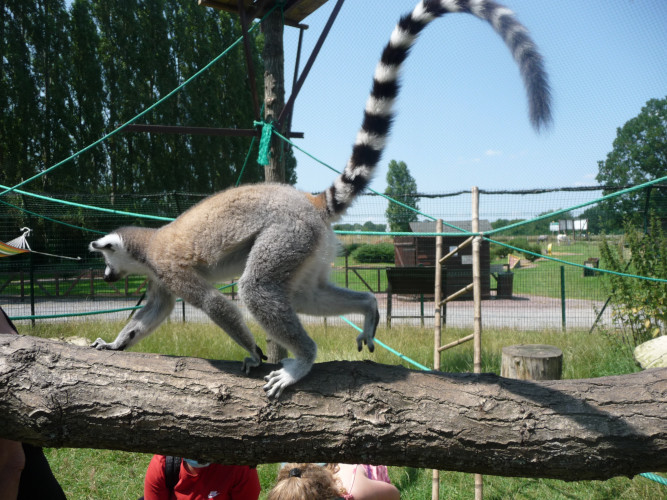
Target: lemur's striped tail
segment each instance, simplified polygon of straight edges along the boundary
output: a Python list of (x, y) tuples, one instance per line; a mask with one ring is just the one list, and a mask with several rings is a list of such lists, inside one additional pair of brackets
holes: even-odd
[(352, 154), (343, 172), (324, 193), (330, 219), (335, 219), (347, 209), (357, 195), (364, 190), (370, 181), (374, 170), (380, 160), (391, 126), (393, 115), (392, 109), (399, 90), (399, 71), (419, 33), (430, 22), (446, 13), (462, 12), (469, 13), (489, 22), (506, 43), (519, 67), (528, 96), (530, 119), (536, 129), (548, 124), (551, 119), (550, 104), (551, 100), (547, 76), (543, 68), (542, 58), (524, 26), (520, 24), (509, 9), (492, 1), (484, 0), (422, 0), (411, 13), (402, 17), (394, 30), (375, 71), (372, 90), (366, 105), (363, 123), (355, 141)]

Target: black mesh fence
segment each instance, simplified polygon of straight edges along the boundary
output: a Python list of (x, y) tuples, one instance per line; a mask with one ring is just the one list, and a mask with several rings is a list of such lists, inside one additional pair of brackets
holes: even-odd
[[(492, 231), (502, 226), (510, 229), (491, 234), (483, 247), (482, 263), (483, 297), (482, 320), (485, 328), (509, 328), (527, 330), (560, 329), (590, 330), (597, 318), (603, 324), (611, 324), (610, 312), (604, 308), (607, 299), (606, 276), (595, 269), (601, 265), (599, 245), (602, 237), (623, 249), (622, 224), (603, 231), (603, 222), (631, 216), (640, 230), (650, 212), (664, 219), (667, 209), (662, 202), (662, 188), (655, 188), (649, 204), (640, 198), (632, 200), (638, 211), (618, 214), (620, 202), (586, 204), (601, 197), (601, 190), (587, 189), (484, 193), (480, 196), (481, 231)], [(145, 277), (133, 277), (111, 285), (102, 280), (104, 265), (102, 259), (87, 250), (88, 242), (121, 225), (160, 226), (202, 199), (206, 195), (177, 193), (105, 196), (77, 195), (58, 195), (56, 200), (12, 193), (2, 197), (3, 209), (0, 213), (0, 241), (7, 242), (20, 235), (23, 227), (32, 229), (27, 239), (34, 252), (0, 259), (0, 305), (17, 321), (48, 321), (125, 319), (140, 304), (146, 291)], [(394, 327), (404, 324), (434, 326), (433, 237), (419, 234), (433, 232), (435, 217), (469, 232), (471, 207), (470, 192), (451, 195), (420, 195), (421, 213), (412, 224), (415, 236), (395, 237), (381, 232), (340, 234), (341, 252), (331, 268), (331, 279), (340, 286), (373, 292), (379, 300), (382, 324)], [(386, 226), (387, 199), (374, 195), (364, 195), (341, 222), (347, 228), (372, 222), (374, 230)], [(461, 249), (444, 265), (446, 295), (472, 282), (470, 249)], [(472, 327), (473, 315), (470, 292), (442, 308), (446, 325)], [(203, 313), (179, 302), (171, 315), (174, 321), (209, 321)], [(359, 247), (385, 247), (379, 262), (367, 262), (359, 257)], [(467, 237), (445, 225), (445, 253)], [(244, 309), (232, 280), (219, 284), (222, 292)], [(547, 218), (542, 215), (570, 207), (579, 207)], [(322, 318), (303, 317), (305, 322), (323, 322)], [(403, 275), (407, 288), (391, 275)], [(539, 222), (513, 225), (542, 216)], [(360, 325), (361, 317), (349, 317)], [(329, 324), (343, 320), (328, 318)], [(47, 253), (61, 257), (46, 256), (36, 252)], [(87, 207), (101, 207), (104, 212)], [(525, 249), (525, 253), (510, 247)]]

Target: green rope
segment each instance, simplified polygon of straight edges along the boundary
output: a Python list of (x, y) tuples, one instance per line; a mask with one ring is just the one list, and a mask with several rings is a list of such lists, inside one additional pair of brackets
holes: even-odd
[(485, 232), (485, 234), (490, 235), (527, 224), (541, 220), (554, 217), (554, 216), (581, 208), (609, 199), (634, 191), (642, 189), (660, 182), (667, 181), (667, 176), (666, 176), (650, 181), (603, 196), (595, 200), (590, 201), (565, 209), (563, 209), (536, 217), (530, 220), (523, 221)]
[(399, 236), (422, 237), (451, 236), (476, 236), (481, 233), (472, 233), (467, 231), (457, 232), (445, 232), (441, 233), (435, 232), (399, 232), (363, 231), (340, 230), (334, 230), (334, 233), (344, 235), (358, 235), (381, 236)]
[(237, 187), (240, 185), (242, 177), (246, 167), (256, 139), (257, 138), (253, 136), (252, 140), (245, 158), (243, 165), (236, 182), (235, 187)]
[(667, 478), (658, 475), (653, 473), (641, 473), (640, 475), (648, 479), (652, 480), (661, 484), (667, 486)]
[[(13, 191), (22, 186), (48, 173), (75, 158), (116, 134), (131, 124), (151, 111), (159, 105), (177, 93), (207, 70), (214, 64), (228, 53), (243, 40), (243, 36), (241, 36), (220, 54), (180, 85), (140, 113), (101, 138), (52, 166), (10, 188), (2, 186), (6, 190), (0, 193), (1, 196)], [(248, 30), (249, 33), (256, 28), (277, 6), (277, 3), (267, 12), (263, 19), (251, 26)]]
[(275, 130), (272, 122), (259, 121), (255, 121), (254, 124), (256, 126), (262, 125), (262, 132), (259, 144), (258, 158), (257, 160), (258, 164), (263, 165), (268, 165), (270, 161), (270, 152), (271, 138), (272, 134)]
[(667, 283), (667, 279), (655, 278), (630, 274), (599, 268), (594, 268), (580, 264), (565, 261), (546, 255), (533, 252), (523, 249), (488, 238), (484, 237), (484, 239), (488, 241), (523, 253), (528, 254), (563, 264), (565, 264), (593, 271), (598, 271), (604, 273), (611, 274), (623, 277), (641, 279), (654, 282)]
[(45, 216), (41, 214), (38, 214), (27, 209), (26, 208), (17, 206), (2, 200), (0, 200), (0, 203), (14, 208), (18, 210), (33, 216), (55, 223), (66, 226), (71, 228), (94, 233), (99, 234), (107, 234), (104, 232), (77, 226)]
[[(9, 189), (14, 192), (39, 199), (50, 201), (70, 206), (87, 209), (118, 215), (131, 216), (142, 218), (169, 222), (174, 220), (174, 218), (155, 216), (111, 209), (101, 207), (97, 207), (59, 199), (49, 197), (12, 188)], [(7, 186), (0, 184), (0, 188), (6, 188)]]
[[(67, 313), (47, 315), (36, 315), (16, 316), (10, 317), (10, 320), (22, 320), (45, 319), (50, 319), (70, 317), (81, 316), (87, 316), (112, 313), (130, 311), (141, 309), (145, 307), (145, 305), (139, 305), (137, 306), (132, 306), (121, 308), (105, 310), (101, 310), (81, 313)], [(232, 283), (218, 287), (220, 291), (237, 285), (237, 281)], [(183, 302), (183, 299), (178, 298), (175, 302)]]
[[(374, 340), (377, 344), (411, 364), (423, 370), (428, 371), (432, 371), (431, 369), (425, 366), (420, 364), (397, 351), (385, 344), (375, 337)], [(359, 332), (363, 332), (363, 330), (355, 324), (343, 316), (338, 316), (343, 320)]]

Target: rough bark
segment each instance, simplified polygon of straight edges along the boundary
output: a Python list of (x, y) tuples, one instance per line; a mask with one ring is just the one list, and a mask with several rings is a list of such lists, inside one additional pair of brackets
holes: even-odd
[[(282, 15), (280, 10), (276, 10), (263, 21), (262, 26), (265, 37), (265, 41), (263, 53), (264, 67), (264, 119), (268, 122), (277, 120), (285, 105), (283, 32)], [(273, 182), (284, 183), (286, 177), (283, 151), (284, 149), (282, 140), (274, 135), (271, 140), (270, 164), (265, 166), (265, 182)], [(278, 131), (284, 134), (284, 129)]]
[(502, 378), (492, 374), (458, 374), (422, 372), (367, 362), (330, 362), (317, 364), (311, 374), (276, 401), (265, 398), (262, 378), (273, 366), (264, 366), (244, 377), (238, 363), (137, 353), (101, 351), (28, 336), (2, 335), (0, 339), (0, 436), (51, 447), (102, 448), (200, 457), (226, 463), (267, 463), (283, 461), (377, 463), (510, 476), (543, 477), (571, 480), (600, 479), (649, 471), (667, 471), (667, 369), (654, 369), (630, 375), (583, 380), (523, 381)]

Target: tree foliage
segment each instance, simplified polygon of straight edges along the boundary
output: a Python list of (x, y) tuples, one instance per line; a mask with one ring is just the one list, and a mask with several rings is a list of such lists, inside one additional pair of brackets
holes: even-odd
[(388, 166), (388, 170), (386, 179), (387, 183), (385, 194), (406, 206), (402, 206), (396, 203), (390, 201), (386, 213), (391, 232), (410, 232), (409, 222), (417, 221), (417, 213), (413, 210), (407, 207), (418, 209), (417, 185), (415, 180), (411, 175), (407, 165), (402, 161), (391, 160)]
[[(631, 347), (657, 336), (664, 334), (667, 323), (667, 283), (609, 274), (605, 285), (609, 293), (614, 322), (620, 327), (620, 338)], [(600, 250), (604, 268), (621, 273), (627, 273), (652, 278), (667, 279), (667, 237), (658, 218), (652, 215), (647, 233), (638, 230), (630, 221), (626, 221), (624, 238), (618, 240), (618, 245), (614, 245), (608, 237), (603, 238), (600, 245)]]
[[(573, 215), (569, 212), (564, 212), (550, 219), (543, 219), (523, 224), (498, 233), (503, 236), (513, 236), (532, 235), (549, 234), (549, 225), (551, 220), (574, 219)], [(509, 219), (499, 218), (492, 222), (491, 225), (494, 230), (506, 227), (527, 220), (525, 219)], [(555, 210), (552, 210), (540, 213), (538, 217), (557, 211)]]
[[(612, 151), (608, 153), (606, 160), (598, 162), (599, 171), (596, 179), (601, 184), (615, 188), (604, 190), (605, 195), (622, 187), (639, 184), (667, 176), (667, 97), (662, 99), (652, 99), (647, 102), (639, 114), (618, 128)], [(604, 225), (605, 230), (622, 227), (624, 217), (631, 216), (637, 221), (642, 216), (644, 205), (662, 215), (667, 209), (667, 193), (663, 190), (652, 190), (647, 204), (648, 191), (634, 192), (602, 202), (603, 207), (608, 213)]]
[[(61, 0), (34, 3), (9, 0), (0, 5), (0, 183), (11, 186), (38, 173), (87, 146), (163, 98), (231, 45), (242, 34), (237, 17), (189, 2), (174, 0), (139, 1)], [(78, 192), (113, 193), (186, 191), (209, 193), (234, 184), (240, 175), (250, 143), (250, 138), (191, 136), (121, 132), (29, 185), (29, 189), (50, 192)], [(252, 128), (253, 116), (245, 60), (240, 43), (189, 85), (141, 118), (137, 123), (228, 128)], [(255, 68), (261, 68), (262, 37), (256, 29), (250, 37)], [(263, 181), (263, 170), (252, 159), (242, 177), (242, 182)], [(288, 161), (289, 179), (294, 181), (294, 161)], [(257, 70), (258, 88), (262, 88), (262, 72)]]
[(334, 230), (347, 231), (372, 232), (386, 232), (386, 224), (373, 223), (372, 221), (367, 221), (363, 224), (357, 223), (348, 223), (334, 224), (333, 227)]

